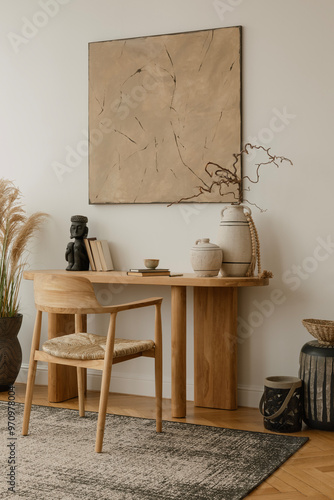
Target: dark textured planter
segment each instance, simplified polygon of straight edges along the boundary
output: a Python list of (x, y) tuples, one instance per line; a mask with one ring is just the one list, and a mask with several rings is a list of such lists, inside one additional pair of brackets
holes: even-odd
[(303, 420), (311, 428), (330, 431), (334, 431), (334, 345), (325, 345), (315, 341), (310, 341), (302, 347), (300, 355), (300, 377), (304, 383), (304, 403)]
[(0, 392), (7, 391), (11, 385), (13, 385), (21, 368), (22, 358), (22, 350), (17, 336), (19, 332), (22, 322), (22, 314), (18, 314), (17, 316), (0, 318)]

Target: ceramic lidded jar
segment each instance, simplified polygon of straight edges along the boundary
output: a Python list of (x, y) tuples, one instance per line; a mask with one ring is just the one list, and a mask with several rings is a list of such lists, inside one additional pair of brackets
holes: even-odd
[(217, 276), (221, 267), (222, 263), (223, 253), (221, 248), (217, 245), (210, 243), (210, 238), (204, 238), (196, 241), (195, 246), (191, 250), (191, 264), (193, 268), (194, 272), (197, 276), (206, 277), (210, 277)]

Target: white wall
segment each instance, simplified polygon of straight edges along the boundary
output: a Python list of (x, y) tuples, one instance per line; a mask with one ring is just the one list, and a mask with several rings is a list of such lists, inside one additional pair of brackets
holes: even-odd
[[(185, 215), (184, 206), (146, 205), (88, 206), (88, 161), (82, 150), (88, 127), (88, 68), (87, 45), (93, 41), (241, 25), (243, 29), (243, 137), (271, 147), (273, 152), (292, 158), (294, 167), (269, 168), (252, 192), (250, 199), (268, 210), (263, 213), (253, 211), (262, 246), (263, 267), (272, 270), (275, 276), (269, 287), (241, 290), (239, 304), (239, 371), (240, 405), (257, 406), (265, 377), (269, 375), (297, 375), (300, 348), (310, 337), (301, 324), (302, 317), (332, 318), (334, 233), (331, 207), (334, 178), (332, 146), (334, 108), (333, 89), (334, 3), (330, 0), (219, 0), (141, 0), (38, 0), (2, 0), (0, 6), (1, 46), (0, 114), (1, 156), (1, 176), (14, 180), (23, 192), (28, 213), (39, 210), (48, 212), (51, 217), (31, 247), (30, 268), (65, 268), (64, 251), (69, 239), (70, 215), (77, 213), (88, 215), (90, 234), (110, 240), (116, 267), (124, 270), (131, 266), (140, 266), (144, 257), (159, 256), (163, 267), (190, 272), (189, 250), (198, 237), (216, 238), (221, 208), (218, 204), (206, 205)], [(164, 299), (165, 363), (164, 367), (165, 397), (170, 397), (170, 300), (168, 290), (157, 287), (144, 289), (140, 287), (101, 287), (97, 289), (105, 300), (122, 301), (149, 294), (162, 295)], [(138, 364), (114, 368), (113, 390), (152, 395), (152, 372)], [(23, 282), (21, 293), (21, 310), (25, 317), (19, 338), (23, 349), (23, 365), (18, 381), (25, 381), (34, 312), (31, 282)], [(61, 183), (53, 168), (56, 161), (65, 165), (68, 148), (80, 149), (81, 153), (77, 166), (63, 175)], [(189, 290), (188, 353), (188, 398), (192, 399), (193, 391), (191, 290)], [(281, 293), (280, 304), (273, 304), (271, 295), (276, 288)], [(38, 381), (46, 384), (45, 369), (39, 370)], [(137, 365), (141, 371), (139, 379), (132, 374)], [(27, 25), (32, 21), (40, 26), (33, 31)], [(94, 386), (96, 380), (92, 376), (89, 383)], [(145, 318), (141, 324), (141, 329), (149, 319)]]

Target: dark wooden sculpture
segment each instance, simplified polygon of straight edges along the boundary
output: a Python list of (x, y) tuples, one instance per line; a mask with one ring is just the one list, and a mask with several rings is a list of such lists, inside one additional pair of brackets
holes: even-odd
[(88, 234), (88, 228), (87, 226), (88, 218), (84, 216), (80, 215), (75, 215), (71, 217), (70, 237), (74, 238), (74, 242), (69, 242), (67, 246), (65, 254), (65, 258), (68, 263), (66, 270), (69, 271), (85, 271), (89, 269), (89, 260), (85, 245), (84, 238), (86, 238)]

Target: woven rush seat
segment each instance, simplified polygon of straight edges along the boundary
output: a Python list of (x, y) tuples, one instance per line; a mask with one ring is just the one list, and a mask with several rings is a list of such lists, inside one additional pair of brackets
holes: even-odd
[[(87, 360), (90, 359), (104, 359), (107, 339), (107, 337), (89, 333), (75, 333), (51, 339), (45, 342), (42, 346), (43, 351), (51, 355), (63, 358)], [(154, 340), (134, 340), (115, 338), (113, 358), (121, 357), (135, 354), (149, 350), (155, 347)]]

